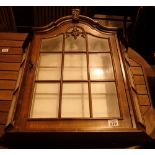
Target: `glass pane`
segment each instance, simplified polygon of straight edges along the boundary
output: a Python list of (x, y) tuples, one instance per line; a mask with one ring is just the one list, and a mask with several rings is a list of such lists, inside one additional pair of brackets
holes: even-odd
[(40, 62), (37, 74), (37, 80), (60, 80), (61, 70), (61, 56), (62, 58), (61, 54), (40, 54)]
[(63, 36), (64, 35), (60, 35), (58, 36), (57, 36), (53, 38), (42, 39), (41, 48), (40, 50), (41, 52), (52, 51), (50, 52), (55, 51), (62, 51)]
[(38, 71), (37, 76), (37, 80), (60, 80), (61, 72), (60, 68), (39, 68)]
[(59, 92), (59, 84), (57, 83), (36, 83), (35, 86), (35, 93), (40, 94), (41, 93), (43, 93), (46, 94), (44, 93), (49, 94), (58, 94)]
[(61, 54), (40, 54), (40, 65), (38, 66), (43, 67), (60, 67), (61, 65)]
[(113, 80), (114, 78), (113, 68), (110, 54), (89, 54), (89, 58), (90, 70), (90, 79), (93, 80), (107, 80), (105, 79), (109, 80), (107, 79), (111, 80), (109, 79)]
[(82, 52), (86, 51), (86, 39), (80, 36), (76, 38), (78, 39), (74, 39), (74, 37), (70, 35), (70, 36), (65, 39), (65, 51), (77, 51)]
[(58, 113), (59, 99), (59, 84), (57, 83), (52, 84), (50, 83), (36, 83), (35, 86), (32, 106), (31, 109), (30, 117), (33, 118), (54, 118), (58, 117)]
[(63, 118), (79, 118), (90, 117), (89, 110), (89, 105), (88, 88), (88, 84), (86, 83), (64, 83), (63, 86), (62, 103), (62, 114), (61, 114)]
[(36, 94), (34, 97), (33, 104), (31, 111), (31, 113), (30, 117), (33, 118), (57, 118), (58, 116), (58, 104), (59, 106), (58, 101), (59, 101), (58, 99), (58, 95), (40, 95)]
[(93, 112), (93, 116), (94, 118), (101, 117), (120, 117), (120, 113), (119, 108), (117, 95), (116, 91), (116, 87), (114, 82), (100, 82), (98, 83), (92, 82), (91, 85), (92, 100)]
[(63, 76), (64, 80), (87, 80), (87, 66), (86, 55), (84, 54), (65, 54), (64, 63), (64, 67)]
[(95, 37), (91, 35), (88, 35), (88, 48), (89, 52), (106, 52), (110, 51), (108, 39), (106, 39)]
[(63, 79), (66, 80), (87, 80), (87, 68), (65, 68), (64, 70), (64, 74)]

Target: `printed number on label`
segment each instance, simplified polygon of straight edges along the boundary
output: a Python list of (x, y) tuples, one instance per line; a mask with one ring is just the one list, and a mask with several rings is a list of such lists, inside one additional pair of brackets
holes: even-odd
[(7, 49), (2, 49), (3, 54), (4, 53), (9, 51), (9, 49), (5, 48)]

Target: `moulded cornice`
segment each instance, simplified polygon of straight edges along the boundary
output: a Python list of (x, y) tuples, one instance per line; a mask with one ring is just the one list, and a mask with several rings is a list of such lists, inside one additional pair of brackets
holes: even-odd
[(97, 29), (103, 31), (107, 31), (105, 32), (109, 31), (110, 32), (117, 31), (120, 29), (116, 27), (107, 27), (102, 25), (97, 21), (96, 21), (93, 19), (92, 18), (81, 15), (78, 16), (78, 21), (77, 19), (75, 20), (74, 21), (73, 15), (69, 15), (71, 16), (66, 16), (59, 19), (53, 22), (52, 22), (45, 26), (41, 27), (33, 27), (32, 29), (34, 33), (41, 33), (48, 32), (60, 26), (61, 25), (62, 25), (69, 22), (76, 23), (84, 23), (89, 24), (93, 27)]

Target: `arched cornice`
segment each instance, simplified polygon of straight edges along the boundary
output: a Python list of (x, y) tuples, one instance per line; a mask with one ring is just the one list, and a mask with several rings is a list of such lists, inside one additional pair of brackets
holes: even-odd
[(107, 27), (102, 25), (97, 21), (96, 21), (89, 17), (84, 16), (79, 14), (79, 9), (73, 9), (72, 11), (72, 15), (63, 17), (53, 22), (52, 22), (45, 26), (41, 27), (33, 27), (33, 32), (36, 33), (41, 33), (48, 32), (66, 23), (86, 23), (97, 29), (101, 31), (107, 31), (111, 32), (120, 30), (116, 27)]

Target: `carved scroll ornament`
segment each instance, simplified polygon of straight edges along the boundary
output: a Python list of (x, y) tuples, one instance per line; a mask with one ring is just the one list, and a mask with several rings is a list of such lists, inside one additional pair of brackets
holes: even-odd
[(81, 28), (76, 26), (75, 24), (72, 28), (72, 31), (67, 31), (66, 34), (66, 38), (70, 36), (70, 35), (74, 37), (75, 40), (80, 36), (84, 38), (85, 38), (86, 34), (85, 36), (85, 31)]

